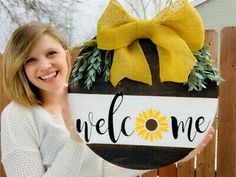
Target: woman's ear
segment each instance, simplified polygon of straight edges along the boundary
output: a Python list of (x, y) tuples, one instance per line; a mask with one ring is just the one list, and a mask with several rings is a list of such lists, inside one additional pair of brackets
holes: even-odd
[(72, 62), (72, 54), (70, 50), (68, 48), (66, 51), (66, 56), (69, 70), (69, 72), (71, 68), (71, 64), (75, 63), (74, 62), (73, 60)]
[(71, 63), (75, 63), (74, 62), (76, 58), (77, 57), (78, 57), (80, 53), (80, 49), (77, 50), (73, 51), (71, 51), (69, 50), (70, 55), (70, 59)]
[(65, 52), (66, 52), (67, 68), (68, 67), (67, 75), (67, 79), (66, 79), (68, 83), (70, 72), (72, 67), (73, 61), (71, 61), (71, 52), (68, 48)]
[(66, 56), (68, 60), (71, 60), (71, 55), (72, 55), (70, 50), (68, 48), (66, 51)]

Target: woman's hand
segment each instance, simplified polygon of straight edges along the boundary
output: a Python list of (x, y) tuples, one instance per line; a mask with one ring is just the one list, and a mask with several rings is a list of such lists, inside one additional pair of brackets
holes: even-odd
[(200, 154), (200, 153), (212, 139), (214, 135), (215, 131), (213, 127), (211, 127), (208, 132), (207, 134), (201, 143), (193, 150), (185, 157), (179, 161), (178, 160), (178, 164), (180, 162), (184, 162), (188, 161), (194, 157), (195, 155)]
[(75, 128), (71, 114), (69, 109), (68, 100), (68, 84), (66, 84), (63, 88), (61, 95), (61, 111), (65, 125), (70, 134), (71, 138), (78, 142), (81, 142), (82, 144), (83, 141), (80, 137), (78, 133)]

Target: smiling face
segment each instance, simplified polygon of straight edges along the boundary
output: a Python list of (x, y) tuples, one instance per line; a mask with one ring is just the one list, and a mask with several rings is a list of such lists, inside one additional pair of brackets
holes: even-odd
[(48, 34), (43, 34), (32, 46), (24, 65), (25, 72), (30, 82), (38, 88), (39, 88), (41, 94), (44, 95), (55, 93), (60, 90), (60, 89), (66, 82), (67, 75), (68, 69), (67, 58), (68, 53), (56, 39)]

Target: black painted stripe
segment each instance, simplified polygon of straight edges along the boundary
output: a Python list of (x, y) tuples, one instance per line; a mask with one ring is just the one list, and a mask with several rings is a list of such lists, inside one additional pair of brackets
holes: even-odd
[(210, 81), (207, 82), (207, 88), (199, 92), (197, 91), (188, 92), (187, 87), (181, 83), (165, 82), (160, 82), (159, 73), (159, 62), (158, 53), (156, 47), (150, 40), (146, 39), (140, 39), (139, 41), (148, 62), (152, 75), (152, 80), (153, 84), (152, 86), (139, 82), (133, 81), (128, 79), (124, 79), (114, 88), (110, 82), (105, 82), (101, 76), (96, 78), (96, 82), (92, 85), (94, 86), (89, 90), (85, 89), (83, 85), (83, 80), (79, 85), (81, 86), (75, 87), (69, 84), (69, 93), (100, 94), (110, 94), (114, 95), (121, 91), (125, 95), (131, 95), (162, 96), (186, 97), (195, 97), (214, 98), (218, 98), (218, 88), (216, 84)]
[(186, 156), (189, 152), (193, 150), (193, 148), (167, 147), (148, 146), (130, 145), (122, 145), (102, 144), (88, 144), (88, 145), (93, 151), (104, 159), (112, 163), (125, 168), (136, 169), (152, 169), (157, 168), (168, 165), (177, 161), (181, 159)]

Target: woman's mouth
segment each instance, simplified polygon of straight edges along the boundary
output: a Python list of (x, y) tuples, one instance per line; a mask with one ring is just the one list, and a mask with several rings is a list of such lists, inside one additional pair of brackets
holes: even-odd
[(57, 75), (58, 72), (57, 71), (47, 74), (44, 75), (39, 77), (40, 79), (44, 81), (48, 81), (54, 79)]

